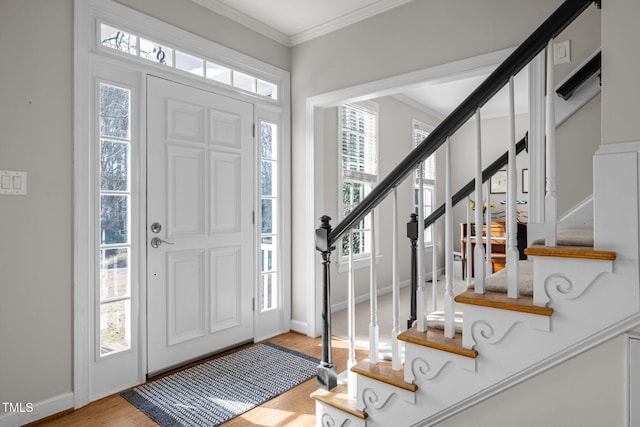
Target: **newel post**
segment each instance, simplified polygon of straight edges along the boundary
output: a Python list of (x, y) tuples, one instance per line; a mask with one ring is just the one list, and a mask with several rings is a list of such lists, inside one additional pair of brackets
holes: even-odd
[(331, 320), (330, 297), (330, 260), (331, 252), (336, 248), (329, 245), (329, 235), (332, 229), (330, 222), (331, 218), (325, 215), (320, 218), (321, 225), (316, 231), (316, 249), (321, 253), (323, 269), (323, 282), (322, 317), (323, 321), (322, 342), (322, 359), (320, 364), (317, 369), (317, 384), (318, 388), (329, 391), (337, 386), (337, 369), (332, 361), (331, 338)]
[(409, 330), (417, 319), (417, 305), (416, 296), (418, 283), (417, 258), (418, 223), (416, 212), (410, 215), (410, 220), (407, 224), (407, 237), (410, 241), (411, 247), (411, 265), (410, 278), (411, 294), (410, 317), (407, 323), (407, 327)]

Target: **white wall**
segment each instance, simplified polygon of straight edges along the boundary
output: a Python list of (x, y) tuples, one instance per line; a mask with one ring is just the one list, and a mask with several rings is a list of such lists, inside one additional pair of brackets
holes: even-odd
[(525, 382), (515, 386), (463, 412), (437, 424), (438, 427), (478, 426), (506, 427), (571, 426), (597, 427), (602, 426), (625, 426), (625, 419), (626, 336), (620, 336), (561, 364)]
[(640, 75), (640, 55), (637, 54), (640, 37), (640, 27), (637, 23), (637, 19), (640, 14), (640, 3), (636, 0), (617, 0), (613, 2), (603, 2), (602, 19), (602, 68), (603, 72), (602, 81), (602, 143), (610, 143), (636, 141), (640, 141), (640, 85), (637, 80)]
[[(72, 163), (73, 105), (73, 0), (1, 0), (0, 12), (0, 170), (19, 170), (28, 172), (28, 193), (25, 197), (0, 195), (0, 333), (0, 402), (36, 403), (72, 392), (73, 272), (73, 167)], [(290, 50), (243, 27), (186, 0), (122, 0), (137, 9), (284, 69), (290, 69)], [(0, 415), (5, 407), (0, 405)]]
[(26, 171), (28, 175), (28, 194), (24, 196), (0, 195), (0, 316), (0, 402), (36, 402), (71, 391), (72, 343), (72, 134), (72, 61), (73, 1), (63, 0), (54, 2), (7, 0), (0, 3), (0, 127), (0, 169)]
[(593, 157), (601, 142), (601, 96), (599, 95), (594, 98), (556, 130), (557, 179), (558, 213), (562, 214), (593, 193)]

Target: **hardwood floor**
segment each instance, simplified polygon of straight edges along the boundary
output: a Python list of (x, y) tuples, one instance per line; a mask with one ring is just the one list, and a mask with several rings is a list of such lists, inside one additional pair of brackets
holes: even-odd
[[(304, 383), (249, 411), (222, 425), (226, 427), (239, 426), (261, 426), (265, 427), (282, 426), (292, 426), (311, 427), (315, 426), (315, 403), (309, 396), (316, 388), (316, 381), (315, 377)], [(68, 427), (88, 427), (97, 426), (139, 427), (158, 426), (154, 422), (118, 394), (101, 399), (73, 412), (56, 417), (52, 417), (29, 425), (31, 426)], [(270, 342), (319, 358), (321, 357), (321, 339), (309, 337), (291, 332), (268, 339)], [(333, 340), (333, 356), (339, 372), (345, 370), (348, 353), (347, 343), (341, 340)], [(364, 351), (358, 354), (358, 360), (366, 356)]]

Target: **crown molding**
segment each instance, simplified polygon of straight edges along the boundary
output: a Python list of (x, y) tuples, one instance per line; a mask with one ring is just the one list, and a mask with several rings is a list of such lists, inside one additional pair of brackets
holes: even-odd
[(348, 13), (326, 23), (313, 27), (308, 30), (298, 33), (290, 37), (292, 46), (299, 44), (332, 32), (364, 20), (376, 15), (380, 14), (410, 2), (414, 0), (381, 0), (377, 2)]
[(400, 6), (414, 0), (380, 0), (375, 3), (361, 8), (341, 16), (333, 20), (293, 35), (289, 36), (264, 23), (217, 0), (191, 0), (194, 2), (216, 13), (226, 17), (258, 33), (288, 47), (294, 46), (337, 30)]
[(216, 0), (191, 0), (194, 2), (218, 14), (226, 17), (260, 34), (288, 47), (292, 46), (290, 37), (268, 25), (227, 5)]

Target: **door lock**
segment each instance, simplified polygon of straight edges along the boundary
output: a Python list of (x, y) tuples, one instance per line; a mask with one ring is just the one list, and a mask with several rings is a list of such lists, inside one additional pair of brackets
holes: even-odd
[(162, 227), (160, 223), (156, 222), (154, 222), (151, 226), (150, 228), (153, 233), (159, 233), (162, 229)]
[(173, 245), (174, 243), (167, 241), (161, 239), (157, 237), (154, 237), (151, 241), (150, 243), (153, 248), (158, 248), (163, 243), (170, 244), (168, 245)]

